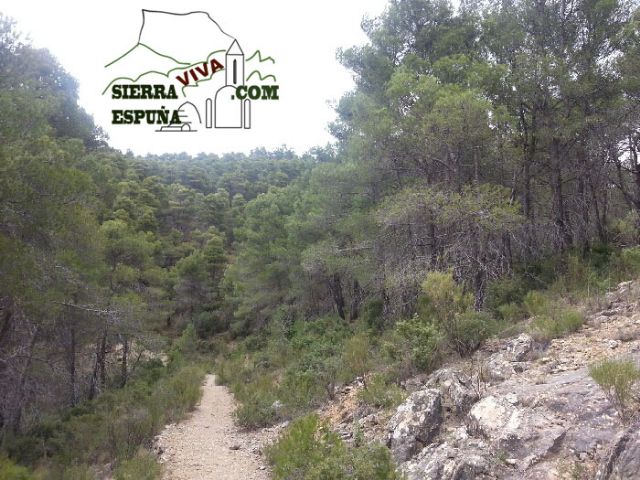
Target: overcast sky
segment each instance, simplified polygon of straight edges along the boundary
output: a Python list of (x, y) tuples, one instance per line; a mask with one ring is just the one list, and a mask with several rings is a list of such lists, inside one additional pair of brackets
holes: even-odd
[[(186, 151), (190, 153), (240, 151), (247, 152), (257, 147), (275, 148), (284, 144), (301, 153), (316, 145), (323, 145), (332, 140), (326, 125), (335, 117), (331, 104), (353, 87), (351, 76), (335, 59), (336, 48), (364, 44), (366, 37), (359, 26), (364, 15), (377, 16), (384, 10), (387, 0), (323, 0), (319, 1), (271, 0), (190, 0), (181, 2), (161, 0), (148, 1), (130, 0), (122, 2), (61, 0), (48, 2), (32, 0), (10, 0), (3, 2), (0, 11), (16, 19), (20, 30), (28, 34), (35, 46), (48, 48), (80, 83), (80, 103), (109, 134), (112, 146), (124, 150), (130, 149), (138, 154)], [(105, 64), (122, 54), (137, 43), (142, 19), (141, 9), (163, 10), (178, 13), (205, 11), (225, 30), (240, 41), (246, 53), (259, 49), (276, 60), (273, 70), (277, 75), (280, 88), (280, 101), (254, 103), (252, 130), (211, 130), (194, 134), (155, 133), (149, 126), (136, 127), (111, 124), (111, 108), (122, 108), (101, 91), (105, 88)]]

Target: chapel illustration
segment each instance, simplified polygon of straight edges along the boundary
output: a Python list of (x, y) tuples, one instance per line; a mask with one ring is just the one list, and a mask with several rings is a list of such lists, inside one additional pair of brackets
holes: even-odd
[(243, 100), (236, 98), (236, 87), (244, 85), (245, 79), (245, 58), (244, 53), (235, 39), (226, 53), (225, 70), (225, 85), (216, 92), (215, 99), (215, 109), (213, 107), (211, 98), (206, 100), (206, 128), (212, 128), (212, 123), (215, 128), (243, 128), (247, 129), (251, 128), (251, 102), (248, 98)]

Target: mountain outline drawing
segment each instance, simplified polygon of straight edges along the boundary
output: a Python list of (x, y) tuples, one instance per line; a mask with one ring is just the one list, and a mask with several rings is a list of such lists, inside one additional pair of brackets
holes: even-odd
[[(185, 71), (209, 62), (214, 54), (224, 54), (237, 39), (223, 30), (219, 24), (207, 12), (199, 11), (184, 13), (176, 13), (156, 10), (142, 9), (142, 23), (136, 44), (126, 52), (105, 65), (111, 79), (104, 88), (102, 94), (106, 94), (110, 87), (119, 81), (135, 83), (148, 76), (165, 77), (159, 80), (164, 83), (176, 72)], [(276, 81), (275, 75), (261, 72), (258, 68), (262, 68), (264, 63), (275, 64), (275, 60), (269, 56), (264, 57), (261, 50), (257, 50), (247, 59), (247, 63), (259, 63), (252, 68), (252, 73), (247, 79), (255, 74), (259, 79)], [(194, 80), (188, 87), (196, 87), (200, 82), (211, 80), (211, 77)], [(182, 95), (186, 97), (185, 86), (177, 85)]]

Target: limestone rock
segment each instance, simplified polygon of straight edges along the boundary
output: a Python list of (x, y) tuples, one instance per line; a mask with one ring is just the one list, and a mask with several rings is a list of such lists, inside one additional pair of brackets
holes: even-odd
[(436, 389), (425, 389), (413, 393), (398, 408), (395, 414), (389, 421), (387, 443), (395, 460), (400, 463), (406, 461), (432, 441), (438, 433), (443, 420), (441, 403), (442, 397), (440, 391)]
[(566, 428), (548, 419), (548, 411), (517, 406), (517, 399), (513, 399), (513, 393), (502, 397), (489, 396), (480, 401), (470, 410), (468, 418), (468, 426), (470, 433), (484, 436), (497, 448), (502, 451), (507, 452), (516, 458), (522, 460), (522, 465), (529, 466), (559, 447), (566, 433)]
[(507, 425), (511, 417), (515, 411), (514, 407), (510, 403), (493, 396), (488, 396), (473, 406), (469, 414), (469, 429), (472, 434), (479, 434), (489, 438), (495, 435)]
[(434, 444), (427, 447), (413, 460), (402, 465), (401, 470), (408, 480), (473, 480), (487, 478), (491, 470), (490, 462), (479, 451), (455, 448), (446, 443), (439, 445)]
[(484, 367), (487, 377), (492, 380), (504, 381), (516, 373), (514, 366), (505, 356), (501, 351), (490, 356)]
[(456, 415), (461, 415), (466, 413), (474, 403), (479, 400), (479, 393), (474, 389), (472, 379), (462, 372), (447, 368), (443, 368), (434, 372), (427, 383), (427, 387), (439, 387), (443, 396), (444, 402), (449, 405)]
[(596, 480), (623, 480), (637, 478), (640, 474), (640, 420), (623, 432), (619, 437), (611, 448), (607, 456), (598, 470)]
[(511, 340), (507, 344), (507, 360), (514, 362), (520, 362), (530, 360), (531, 355), (533, 354), (536, 343), (530, 335), (524, 333)]

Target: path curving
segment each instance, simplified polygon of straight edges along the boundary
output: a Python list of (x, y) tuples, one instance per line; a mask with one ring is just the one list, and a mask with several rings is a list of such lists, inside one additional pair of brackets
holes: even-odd
[(232, 415), (235, 405), (233, 397), (227, 388), (216, 384), (214, 375), (207, 375), (201, 400), (189, 417), (182, 422), (167, 426), (157, 438), (155, 448), (164, 467), (164, 480), (266, 480), (270, 478), (267, 464), (260, 452), (267, 439), (267, 431), (245, 432), (234, 424)]

